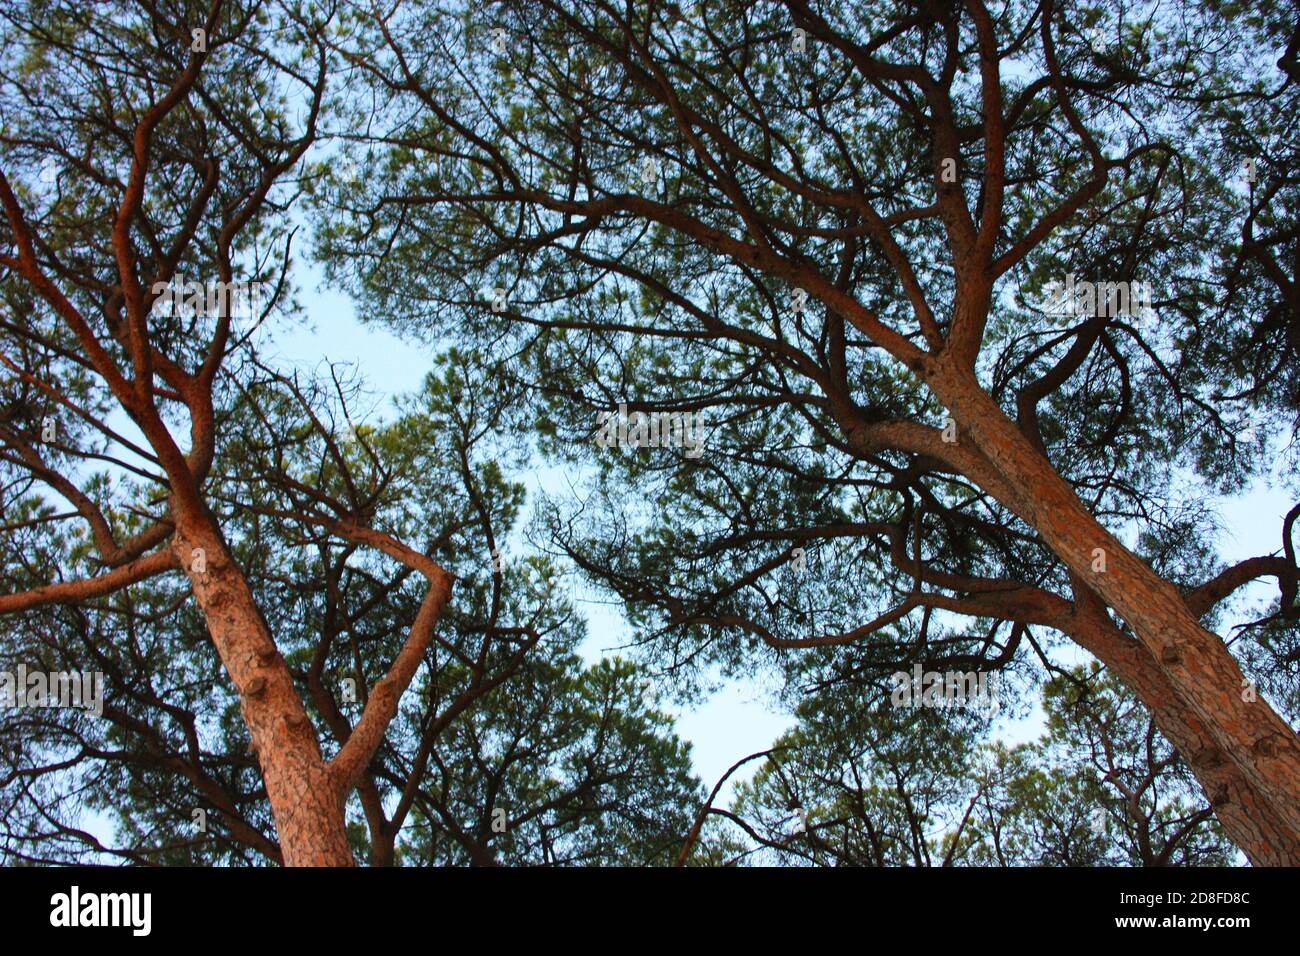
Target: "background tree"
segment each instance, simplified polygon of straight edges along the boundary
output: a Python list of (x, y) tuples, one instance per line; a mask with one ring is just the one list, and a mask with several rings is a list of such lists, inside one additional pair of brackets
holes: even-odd
[(421, 820), (414, 826), (406, 857), (438, 864), (490, 862), (505, 865), (664, 865), (672, 861), (702, 794), (691, 772), (686, 745), (669, 734), (670, 718), (653, 709), (654, 695), (644, 674), (628, 662), (614, 658), (582, 669), (574, 655), (560, 655), (529, 667), (451, 727), (431, 756), (431, 771), (422, 789)]
[[(1288, 163), (1294, 134), (1275, 110), (1293, 79), (1294, 37), (1279, 5), (1245, 17), (1239, 4), (1152, 5), (1118, 10), (1077, 3), (838, 3), (608, 4), (598, 0), (409, 7), (382, 14), (357, 4), (353, 38), (340, 44), (353, 70), (345, 115), (375, 162), (366, 182), (320, 194), (322, 255), (377, 317), (430, 340), (455, 335), (482, 346), (493, 374), (532, 386), (544, 448), (599, 470), (582, 508), (556, 510), (551, 535), (560, 550), (623, 597), (661, 660), (678, 671), (718, 664), (736, 671), (799, 649), (867, 643), (883, 674), (924, 656), (998, 667), (1065, 637), (1104, 663), (1138, 696), (1199, 781), (1225, 830), (1254, 863), (1300, 862), (1300, 744), (1293, 729), (1245, 675), (1210, 615), (1249, 581), (1276, 579), (1280, 598), (1258, 626), (1294, 648), (1296, 568), (1289, 519), (1278, 552), (1223, 567), (1205, 494), (1266, 473), (1271, 432), (1291, 419), (1277, 363), (1255, 375), (1242, 358), (1272, 306), (1230, 307), (1248, 289), (1217, 266), (1235, 245), (1247, 251), (1259, 197), (1244, 186), (1232, 131), (1260, 129), (1269, 163)], [(634, 412), (702, 413), (712, 428), (706, 456), (594, 449), (595, 414), (624, 401)], [(1044, 303), (1050, 282), (1111, 282), (1100, 299)], [(1119, 298), (1136, 281), (1152, 284), (1152, 315)], [(821, 572), (792, 582), (784, 567), (798, 547)], [(1270, 688), (1290, 717), (1294, 667)], [(1284, 262), (1285, 237), (1268, 251)]]
[(1040, 740), (1009, 747), (989, 739), (991, 713), (977, 708), (894, 708), (871, 689), (837, 686), (833, 694), (814, 694), (800, 703), (797, 726), (778, 741), (752, 782), (741, 786), (729, 811), (714, 816), (702, 839), (716, 839), (719, 825), (738, 831), (749, 842), (741, 858), (766, 862), (850, 866), (1100, 866), (1227, 865), (1235, 855), (1186, 767), (1158, 733), (1144, 709), (1110, 674), (1096, 666), (1055, 677), (1044, 690), (1048, 729)]

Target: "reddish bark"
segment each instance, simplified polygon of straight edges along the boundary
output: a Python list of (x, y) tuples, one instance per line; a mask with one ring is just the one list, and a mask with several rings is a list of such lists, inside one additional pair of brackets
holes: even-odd
[(193, 515), (173, 501), (178, 527), (171, 548), (186, 567), (195, 548), (204, 549), (206, 570), (187, 570), (197, 603), (204, 614), (211, 639), (240, 696), (242, 713), (263, 773), (286, 866), (349, 866), (355, 863), (346, 834), (344, 804), (378, 746), (433, 635), (435, 623), (450, 597), (451, 577), (435, 562), (374, 531), (340, 526), (340, 532), (366, 540), (412, 563), (426, 575), (431, 585), (405, 643), (386, 676), (372, 688), (361, 718), (332, 760), (324, 761), (315, 728), (243, 575), (230, 556), (219, 529), (207, 515)]
[(194, 548), (205, 550), (206, 571), (188, 571), (197, 604), (203, 612), (211, 639), (241, 699), (241, 710), (261, 766), (286, 865), (351, 865), (353, 861), (344, 826), (344, 791), (330, 776), (314, 731), (285, 662), (280, 655), (243, 576), (231, 558), (219, 531), (208, 520), (181, 514), (172, 546), (180, 561), (187, 566)]
[[(1141, 670), (1128, 668), (1138, 694), (1172, 735), (1184, 739), (1179, 749), (1204, 786), (1229, 834), (1252, 860), (1300, 865), (1300, 802), (1294, 798), (1300, 779), (1300, 739), (1260, 695), (1242, 694), (1247, 684), (1236, 661), (1219, 637), (1202, 627), (1179, 591), (1128, 550), (1094, 518), (1069, 486), (963, 366), (930, 360), (924, 366), (925, 381), (953, 415), (968, 439), (1014, 490), (1016, 501), (1007, 503), (1030, 523), (1074, 574), (1116, 611), (1135, 633), (1151, 664)], [(1093, 572), (1095, 548), (1105, 553), (1105, 572)], [(1221, 812), (1235, 796), (1243, 811)]]

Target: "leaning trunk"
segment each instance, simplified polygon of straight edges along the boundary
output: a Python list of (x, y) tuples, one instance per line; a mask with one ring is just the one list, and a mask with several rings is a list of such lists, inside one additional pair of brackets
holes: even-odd
[[(1154, 703), (1141, 695), (1150, 688), (1132, 688), (1154, 712), (1159, 704), (1184, 723), (1195, 724), (1209, 737), (1208, 745), (1195, 755), (1181, 751), (1212, 801), (1225, 795), (1209, 769), (1228, 762), (1241, 776), (1280, 834), (1239, 827), (1231, 834), (1251, 859), (1300, 864), (1300, 742), (1287, 723), (1251, 688), (1221, 638), (1202, 627), (1177, 590), (1119, 542), (1090, 513), (1045, 457), (1038, 453), (969, 372), (948, 368), (937, 369), (928, 382), (957, 420), (964, 440), (971, 440), (1017, 493), (1016, 510), (1030, 523), (1065, 564), (1123, 618), (1136, 635), (1169, 688), (1170, 701)], [(1279, 838), (1284, 845), (1264, 845)]]
[(1300, 858), (1300, 840), (1277, 816), (1233, 763), (1220, 757), (1208, 731), (1180, 701), (1169, 682), (1145, 648), (1117, 629), (1096, 597), (1086, 592), (1078, 603), (1083, 604), (1069, 635), (1108, 667), (1150, 708), (1151, 716), (1163, 736), (1179, 752), (1206, 792), (1212, 809), (1227, 834), (1254, 865), (1296, 865)]

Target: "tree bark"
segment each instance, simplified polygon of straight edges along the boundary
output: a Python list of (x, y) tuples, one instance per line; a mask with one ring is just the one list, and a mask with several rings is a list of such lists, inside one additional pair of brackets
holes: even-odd
[[(323, 760), (316, 734), (285, 661), (279, 653), (243, 575), (229, 553), (219, 529), (209, 515), (178, 517), (172, 546), (193, 587), (195, 598), (205, 617), (209, 634), (240, 697), (243, 716), (262, 770), (286, 866), (353, 866), (355, 861), (347, 839), (344, 806), (347, 790)], [(203, 570), (196, 570), (195, 551), (201, 548)]]
[[(1224, 811), (1219, 818), (1251, 860), (1300, 865), (1300, 739), (1260, 695), (1242, 693), (1247, 684), (1236, 661), (1219, 637), (1203, 628), (1176, 588), (1128, 550), (1095, 519), (1048, 460), (1037, 451), (991, 397), (980, 386), (973, 373), (947, 358), (927, 363), (922, 376), (959, 425), (959, 440), (969, 440), (1014, 489), (1016, 509), (1074, 574), (1115, 610), (1132, 629), (1167, 688), (1145, 680), (1132, 689), (1182, 743), (1171, 739), (1198, 778), (1212, 802), (1234, 798), (1253, 805), (1239, 814)], [(1230, 763), (1248, 788), (1229, 786), (1225, 795), (1222, 765)], [(1207, 745), (1189, 754), (1197, 735), (1177, 731), (1182, 726), (1203, 728)], [(1096, 557), (1104, 557), (1105, 571), (1093, 571)]]
[(1123, 634), (1111, 621), (1103, 605), (1095, 596), (1079, 595), (1079, 612), (1069, 633), (1072, 638), (1106, 665), (1147, 705), (1160, 732), (1181, 755), (1206, 792), (1211, 807), (1226, 832), (1253, 865), (1293, 866), (1300, 857), (1300, 839), (1271, 809), (1232, 762), (1218, 758), (1210, 733), (1182, 703), (1150, 654), (1140, 644)]

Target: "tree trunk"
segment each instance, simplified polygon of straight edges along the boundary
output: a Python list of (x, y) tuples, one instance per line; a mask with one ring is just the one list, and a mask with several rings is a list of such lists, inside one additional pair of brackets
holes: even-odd
[[(1202, 627), (1176, 588), (1129, 551), (1094, 518), (1046, 458), (1040, 455), (969, 371), (943, 361), (927, 369), (926, 381), (962, 428), (959, 440), (970, 440), (1018, 494), (1016, 509), (1037, 531), (1063, 562), (1125, 620), (1149, 655), (1168, 686), (1172, 701), (1153, 701), (1151, 686), (1131, 688), (1153, 712), (1165, 710), (1165, 724), (1197, 724), (1208, 736), (1208, 745), (1195, 755), (1179, 749), (1212, 800), (1225, 796), (1211, 768), (1230, 762), (1269, 813), (1263, 826), (1248, 828), (1219, 816), (1248, 857), (1264, 861), (1300, 865), (1300, 739), (1260, 695), (1242, 693), (1247, 684), (1236, 661), (1218, 636)], [(1093, 571), (1096, 558), (1104, 558), (1105, 571)], [(1274, 839), (1284, 840), (1282, 846), (1268, 844)]]
[(243, 575), (231, 557), (216, 523), (208, 516), (178, 516), (173, 546), (190, 580), (213, 643), (241, 699), (241, 710), (262, 770), (286, 866), (355, 866), (347, 837), (344, 810), (346, 791), (324, 763), (315, 730)]
[(1084, 607), (1069, 635), (1120, 677), (1127, 687), (1147, 705), (1160, 732), (1180, 754), (1204, 788), (1212, 808), (1227, 833), (1253, 865), (1294, 865), (1300, 856), (1300, 841), (1268, 806), (1232, 762), (1214, 757), (1215, 747), (1208, 731), (1181, 702), (1149, 653), (1141, 645), (1126, 636), (1111, 622), (1103, 604), (1094, 597), (1083, 599)]

